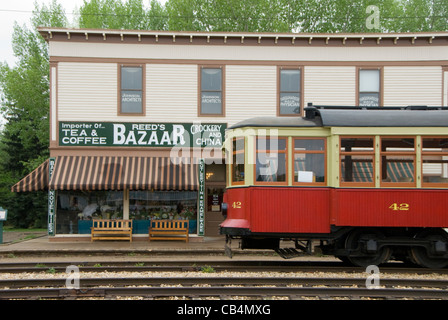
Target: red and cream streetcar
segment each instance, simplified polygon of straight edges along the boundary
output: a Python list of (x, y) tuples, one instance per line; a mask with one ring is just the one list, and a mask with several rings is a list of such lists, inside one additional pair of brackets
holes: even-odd
[[(284, 256), (299, 249), (310, 251), (312, 241), (319, 241), (322, 253), (336, 256), (357, 266), (378, 265), (392, 258), (411, 261), (428, 268), (441, 268), (448, 265), (448, 235), (444, 228), (448, 228), (448, 109), (440, 107), (367, 107), (326, 107), (309, 105), (305, 117), (289, 118), (276, 117), (247, 119), (227, 129), (226, 147), (228, 168), (227, 187), (223, 212), (226, 218), (221, 225), (221, 233), (226, 235), (227, 240), (240, 239), (242, 249), (273, 249)], [(294, 250), (280, 249), (280, 240), (292, 240), (295, 244)]]

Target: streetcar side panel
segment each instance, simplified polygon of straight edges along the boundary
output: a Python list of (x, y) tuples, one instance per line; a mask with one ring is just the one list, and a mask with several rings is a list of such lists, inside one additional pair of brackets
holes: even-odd
[(284, 234), (311, 233), (330, 233), (330, 188), (324, 188), (272, 187), (248, 187), (246, 188), (231, 188), (227, 190), (228, 207), (227, 218), (221, 226), (228, 228), (244, 228), (253, 233), (280, 233)]
[(337, 226), (367, 226), (390, 227), (448, 227), (448, 190), (427, 189), (384, 189), (335, 189), (333, 195), (333, 206), (331, 223)]
[(330, 228), (329, 221), (330, 217), (329, 210), (330, 206), (329, 199), (329, 188), (281, 187), (255, 187), (251, 189), (251, 207), (252, 213), (257, 213), (251, 215), (251, 228), (252, 232), (292, 233), (330, 233)]

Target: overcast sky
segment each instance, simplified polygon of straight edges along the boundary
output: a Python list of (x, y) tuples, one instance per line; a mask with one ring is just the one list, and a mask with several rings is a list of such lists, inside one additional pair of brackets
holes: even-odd
[[(18, 0), (14, 1), (8, 0), (0, 0), (0, 61), (5, 62), (5, 61), (11, 66), (16, 62), (13, 54), (11, 42), (13, 32), (13, 28), (15, 20), (20, 25), (27, 24), (25, 25), (30, 26), (30, 20), (34, 6), (35, 1), (40, 4), (46, 4), (48, 7), (52, 0)], [(76, 6), (78, 8), (83, 4), (83, 0), (58, 0), (58, 3), (64, 7), (69, 22), (73, 22), (73, 17), (72, 13)]]

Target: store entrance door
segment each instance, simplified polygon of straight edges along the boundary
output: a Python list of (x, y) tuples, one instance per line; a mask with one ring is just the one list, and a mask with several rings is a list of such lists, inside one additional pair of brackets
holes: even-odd
[(225, 189), (225, 185), (215, 185), (213, 186), (207, 186), (206, 191), (206, 196), (207, 202), (206, 202), (205, 225), (205, 236), (214, 237), (219, 236), (219, 227), (220, 223), (224, 221), (221, 211), (221, 207), (223, 200), (223, 196)]
[(223, 201), (223, 197), (225, 189), (225, 175), (226, 169), (224, 164), (210, 164), (206, 166), (206, 179), (205, 186), (206, 192), (205, 196), (206, 201), (205, 206), (205, 227), (204, 236), (213, 237), (220, 236), (219, 231), (219, 225), (224, 219), (221, 213), (221, 206)]

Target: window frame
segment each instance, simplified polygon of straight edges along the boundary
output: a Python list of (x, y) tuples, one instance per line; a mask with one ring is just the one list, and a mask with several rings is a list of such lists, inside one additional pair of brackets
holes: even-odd
[[(384, 73), (384, 69), (382, 66), (374, 67), (369, 66), (364, 67), (360, 66), (362, 67), (357, 67), (356, 74), (356, 105), (361, 106), (360, 101), (360, 94), (365, 93), (377, 93), (378, 95), (378, 106), (382, 106), (383, 104), (383, 91), (384, 86), (383, 85), (384, 79), (383, 75)], [(361, 92), (360, 90), (361, 86), (360, 80), (361, 76), (360, 75), (361, 71), (365, 71), (363, 70), (374, 70), (379, 71), (379, 92), (371, 92), (365, 91)]]
[(448, 135), (442, 136), (444, 135), (440, 136), (421, 136), (421, 175), (422, 187), (430, 188), (433, 187), (442, 187), (447, 188), (448, 186), (448, 181), (444, 183), (445, 182), (425, 182), (424, 179), (423, 170), (424, 160), (424, 156), (444, 156), (448, 157), (448, 150), (446, 151), (426, 151), (426, 152), (423, 150), (424, 146), (424, 139), (448, 139)]
[[(146, 116), (146, 64), (117, 64), (118, 74), (118, 85), (117, 83), (118, 88), (117, 93), (118, 91), (117, 97), (118, 101), (117, 106), (117, 116)], [(142, 70), (142, 90), (141, 88), (142, 96), (142, 111), (137, 113), (122, 112), (122, 84), (121, 86), (122, 80), (122, 67), (140, 67)], [(134, 91), (140, 91), (139, 89)], [(128, 89), (125, 90), (129, 91)]]
[[(375, 136), (364, 136), (340, 135), (339, 138), (339, 185), (342, 187), (375, 187), (376, 183), (376, 170), (375, 166), (376, 160), (376, 147)], [(342, 157), (347, 155), (354, 156), (367, 156), (372, 157), (372, 182), (366, 182), (344, 181), (342, 179), (343, 175), (342, 170), (342, 164), (343, 162)], [(342, 147), (342, 139), (371, 139), (372, 143), (373, 151), (341, 151)]]
[[(231, 157), (232, 161), (230, 165), (230, 185), (234, 186), (235, 185), (244, 185), (245, 183), (246, 171), (247, 170), (246, 163), (246, 140), (244, 136), (242, 137), (234, 137), (232, 140), (232, 150)], [(238, 154), (243, 154), (244, 158), (244, 164), (243, 162), (244, 168), (244, 173), (243, 180), (241, 181), (234, 181), (234, 169), (236, 164), (234, 161), (234, 157)], [(242, 150), (234, 150), (237, 149), (233, 147), (235, 141), (235, 147), (236, 145), (236, 141), (238, 140), (242, 140), (243, 142), (243, 146)]]
[[(288, 153), (289, 155), (288, 148), (288, 140), (289, 140), (287, 136), (282, 136), (276, 137), (276, 139), (285, 141), (285, 150), (257, 150), (258, 143), (258, 139), (263, 139), (270, 140), (270, 137), (264, 137), (256, 136), (255, 139), (254, 151), (255, 157), (253, 172), (253, 183), (256, 185), (288, 185), (288, 164), (289, 158)], [(268, 153), (265, 151), (269, 151), (269, 153), (285, 154), (285, 181), (257, 181), (257, 165), (258, 153), (263, 152)]]
[[(292, 160), (291, 158), (292, 164), (291, 176), (292, 186), (326, 186), (328, 181), (327, 158), (327, 137), (292, 137), (292, 147), (291, 145), (292, 150), (291, 154)], [(294, 168), (295, 160), (295, 154), (323, 154), (324, 158), (324, 182), (318, 182), (314, 181), (312, 182), (302, 182), (296, 181), (295, 176), (295, 166)], [(295, 151), (295, 140), (323, 140), (324, 144), (324, 150), (305, 150)]]
[[(282, 117), (293, 117), (302, 116), (304, 111), (304, 102), (303, 104), (304, 98), (304, 70), (303, 66), (277, 66), (277, 116)], [(300, 73), (300, 84), (298, 93), (300, 100), (300, 113), (282, 114), (281, 111), (281, 94), (284, 92), (293, 92), (291, 91), (281, 91), (281, 70), (298, 70)]]
[[(379, 153), (380, 173), (379, 177), (380, 187), (406, 187), (417, 188), (417, 153), (418, 155), (417, 146), (417, 135), (390, 136), (384, 135), (379, 135), (380, 142)], [(414, 181), (412, 182), (401, 182), (383, 181), (383, 171), (384, 173), (383, 164), (383, 156), (412, 156), (413, 160), (413, 164), (414, 170), (413, 169)], [(382, 149), (383, 143), (383, 139), (403, 139), (410, 138), (414, 139), (414, 152), (408, 151), (403, 151), (405, 152), (397, 151), (383, 151)]]
[[(197, 110), (198, 117), (225, 117), (225, 79), (226, 81), (225, 72), (225, 65), (198, 65), (198, 112)], [(202, 113), (202, 69), (221, 69), (221, 113)]]

